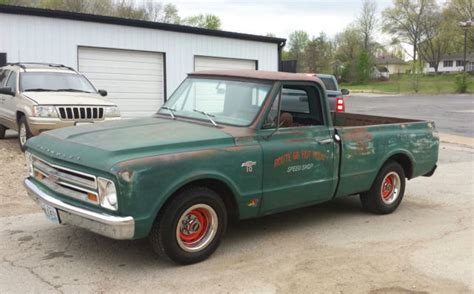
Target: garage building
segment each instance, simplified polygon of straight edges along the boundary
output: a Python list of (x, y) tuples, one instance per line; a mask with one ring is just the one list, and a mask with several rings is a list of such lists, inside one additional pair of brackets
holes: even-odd
[(0, 59), (9, 62), (40, 62), (65, 64), (78, 70), (87, 76), (97, 88), (108, 90), (109, 99), (118, 104), (123, 117), (133, 117), (146, 116), (155, 112), (172, 93), (189, 72), (201, 70), (220, 69), (252, 69), (278, 71), (281, 49), (285, 43), (285, 39), (221, 31), (217, 31), (177, 25), (51, 10), (0, 5)]

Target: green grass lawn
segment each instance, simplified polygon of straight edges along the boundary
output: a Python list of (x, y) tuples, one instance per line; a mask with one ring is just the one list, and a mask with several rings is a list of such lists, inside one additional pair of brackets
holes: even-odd
[[(410, 93), (415, 94), (413, 76), (405, 74), (400, 76), (394, 75), (391, 76), (389, 81), (372, 81), (363, 84), (357, 83), (341, 83), (340, 88), (347, 88), (352, 91), (357, 92), (397, 93)], [(455, 93), (456, 86), (455, 85), (455, 79), (456, 75), (450, 74), (444, 75), (424, 75), (420, 77), (418, 94), (446, 94)], [(469, 82), (468, 93), (474, 93), (474, 76), (470, 75), (469, 79), (470, 83)]]

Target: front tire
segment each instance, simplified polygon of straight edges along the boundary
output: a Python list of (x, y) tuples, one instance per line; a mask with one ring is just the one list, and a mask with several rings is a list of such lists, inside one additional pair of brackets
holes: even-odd
[(18, 138), (21, 151), (24, 152), (25, 150), (25, 145), (27, 140), (33, 136), (28, 125), (28, 123), (25, 116), (21, 116), (18, 122)]
[(206, 259), (216, 250), (220, 243), (227, 226), (227, 213), (225, 205), (219, 195), (210, 189), (202, 187), (194, 187), (179, 192), (173, 198), (163, 209), (158, 216), (154, 224), (149, 237), (153, 250), (161, 257), (171, 260), (179, 264), (191, 264), (199, 262)]
[(396, 210), (403, 198), (405, 189), (406, 180), (404, 171), (400, 164), (394, 161), (390, 161), (382, 167), (370, 190), (367, 192), (360, 194), (361, 203), (364, 209), (375, 214), (389, 214)]

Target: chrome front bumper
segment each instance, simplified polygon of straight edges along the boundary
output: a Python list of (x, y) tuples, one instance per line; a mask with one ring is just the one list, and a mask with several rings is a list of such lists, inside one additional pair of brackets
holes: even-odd
[(65, 203), (51, 196), (39, 189), (33, 181), (26, 179), (24, 183), (29, 196), (38, 204), (43, 203), (52, 206), (57, 209), (61, 224), (67, 224), (81, 227), (104, 236), (115, 239), (132, 239), (134, 235), (135, 225), (133, 217), (129, 216), (125, 217), (121, 217), (100, 213), (94, 212)]

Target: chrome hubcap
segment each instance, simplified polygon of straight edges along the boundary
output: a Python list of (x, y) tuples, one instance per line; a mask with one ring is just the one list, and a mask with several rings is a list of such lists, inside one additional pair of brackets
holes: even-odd
[(218, 223), (217, 214), (213, 208), (206, 204), (196, 204), (187, 209), (181, 216), (177, 223), (176, 232), (176, 240), (181, 249), (188, 252), (196, 252), (204, 249), (211, 243), (217, 233)]
[(391, 204), (396, 201), (399, 196), (400, 191), (401, 183), (399, 175), (395, 172), (389, 172), (384, 178), (382, 182), (380, 193), (382, 201), (386, 204)]

